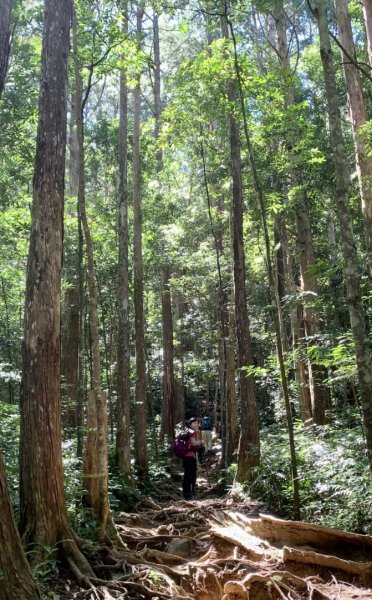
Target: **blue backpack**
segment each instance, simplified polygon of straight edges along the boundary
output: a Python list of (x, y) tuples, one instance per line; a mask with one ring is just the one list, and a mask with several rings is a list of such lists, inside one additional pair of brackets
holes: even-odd
[(201, 419), (200, 428), (202, 430), (211, 430), (212, 428), (212, 418), (209, 416), (205, 416)]

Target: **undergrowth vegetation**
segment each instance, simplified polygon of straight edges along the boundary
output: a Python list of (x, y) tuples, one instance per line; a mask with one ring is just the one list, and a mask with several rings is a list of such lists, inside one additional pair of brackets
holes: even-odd
[[(372, 493), (361, 420), (357, 410), (344, 408), (328, 426), (305, 428), (301, 422), (296, 422), (295, 433), (301, 500), (301, 518), (306, 521), (362, 533), (372, 533)], [(293, 491), (290, 469), (290, 459), (287, 433), (285, 429), (276, 424), (263, 428), (261, 436), (261, 464), (254, 484), (250, 489), (233, 484), (236, 464), (218, 474), (219, 481), (224, 481), (234, 495), (255, 498), (264, 504), (264, 509), (283, 517), (291, 519)], [(170, 456), (168, 448), (158, 443), (157, 449), (149, 447), (150, 467), (150, 479), (140, 486), (134, 475), (133, 485), (123, 483), (112, 465), (109, 478), (110, 504), (113, 511), (131, 511), (143, 495), (156, 495), (169, 479)], [(63, 453), (66, 495), (69, 515), (77, 532), (86, 539), (93, 538), (94, 520), (82, 503), (81, 459), (76, 457), (76, 440), (68, 438), (63, 440)], [(0, 446), (6, 465), (12, 501), (16, 516), (18, 516), (18, 455), (19, 423), (17, 406), (1, 404), (0, 409), (3, 426), (0, 432)], [(148, 436), (152, 443), (154, 437)]]
[[(330, 425), (319, 427), (305, 428), (301, 422), (296, 423), (295, 435), (301, 503), (301, 516), (303, 520), (331, 527), (341, 528), (360, 533), (372, 533), (372, 504), (371, 485), (360, 414), (353, 410), (343, 410)], [(293, 492), (287, 431), (276, 426), (272, 426), (262, 431), (261, 444), (261, 463), (256, 480), (250, 491), (252, 497), (260, 499), (270, 511), (286, 518), (291, 518)]]

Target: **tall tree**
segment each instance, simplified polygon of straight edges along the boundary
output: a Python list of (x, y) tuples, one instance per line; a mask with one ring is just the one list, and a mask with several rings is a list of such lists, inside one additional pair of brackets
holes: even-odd
[(85, 242), (87, 262), (87, 280), (89, 295), (88, 303), (92, 358), (91, 388), (88, 393), (87, 402), (87, 426), (88, 430), (85, 442), (83, 461), (84, 491), (84, 503), (93, 510), (98, 522), (98, 539), (102, 542), (106, 540), (109, 526), (110, 534), (114, 532), (111, 521), (108, 494), (108, 460), (107, 437), (107, 398), (101, 386), (100, 358), (97, 301), (97, 288), (95, 279), (94, 258), (94, 247), (86, 211), (85, 190), (85, 165), (83, 105), (83, 84), (80, 69), (78, 50), (78, 26), (75, 8), (73, 14), (73, 46), (75, 81), (76, 107), (76, 127), (78, 146), (78, 159), (79, 175), (78, 198), (79, 218), (81, 222)]
[[(118, 270), (118, 327), (117, 362), (117, 406), (116, 463), (120, 473), (126, 479), (130, 478), (131, 467), (130, 444), (130, 356), (129, 296), (129, 264), (128, 248), (129, 244), (128, 227), (128, 204), (129, 200), (128, 189), (128, 89), (126, 68), (123, 67), (120, 74), (120, 111), (119, 134), (119, 196), (118, 219), (118, 239), (119, 247)], [(128, 34), (128, 2), (124, 0), (121, 6), (123, 17), (123, 32), (124, 39)]]
[(37, 555), (42, 555), (46, 547), (58, 549), (61, 554), (65, 553), (68, 562), (89, 575), (93, 574), (89, 565), (78, 549), (67, 516), (63, 481), (61, 446), (60, 403), (60, 317), (65, 155), (66, 139), (66, 90), (71, 4), (69, 0), (61, 4), (58, 0), (45, 0), (39, 115), (33, 188), (32, 222), (26, 281), (25, 323), (22, 361), (20, 455), (20, 529), (27, 547), (32, 546)]
[(5, 83), (5, 79), (8, 67), (11, 44), (11, 0), (0, 0), (0, 99), (1, 97)]
[(350, 57), (355, 58), (355, 53), (352, 29), (347, 0), (335, 0), (335, 8), (341, 43), (343, 50), (343, 68), (347, 87), (348, 105), (354, 142), (356, 163), (364, 221), (367, 259), (370, 274), (372, 277), (372, 157), (368, 155), (365, 138), (361, 133), (361, 129), (367, 120), (367, 113), (364, 99), (360, 74), (358, 67), (350, 61)]
[(174, 433), (175, 419), (174, 415), (175, 401), (175, 390), (173, 364), (174, 351), (173, 348), (173, 321), (171, 301), (170, 272), (170, 267), (164, 264), (161, 269), (161, 283), (162, 305), (163, 341), (163, 394), (162, 417), (162, 430), (164, 434), (172, 438)]
[[(297, 130), (289, 126), (286, 133), (289, 156), (289, 164), (288, 173), (292, 187), (295, 191), (295, 220), (297, 235), (298, 263), (300, 267), (301, 283), (301, 289), (306, 295), (303, 313), (305, 334), (307, 339), (312, 339), (320, 330), (320, 318), (311, 306), (310, 298), (317, 297), (319, 292), (317, 278), (313, 273), (315, 261), (315, 254), (306, 195), (299, 178), (294, 149), (296, 145)], [(298, 359), (296, 365), (298, 374), (302, 399), (303, 413), (307, 416), (311, 416), (316, 424), (324, 424), (326, 420), (326, 409), (329, 404), (329, 393), (325, 383), (327, 375), (323, 367), (309, 359), (308, 364), (309, 387), (311, 402), (311, 415), (308, 415), (308, 401), (307, 387), (302, 360)], [(296, 102), (295, 98), (294, 79), (289, 58), (290, 52), (287, 39), (286, 14), (282, 0), (276, 0), (274, 9), (277, 40), (277, 51), (280, 63), (282, 80), (285, 91), (284, 109), (289, 113), (294, 110)], [(294, 343), (296, 349), (300, 337), (299, 328), (299, 320), (297, 316), (297, 307), (295, 306), (291, 315)], [(292, 267), (286, 269), (286, 278), (289, 283), (289, 292), (293, 293), (295, 289)]]
[[(135, 391), (137, 425), (136, 438), (136, 455), (138, 467), (142, 474), (146, 476), (148, 469), (146, 423), (147, 406), (146, 395), (145, 330), (143, 284), (142, 230), (141, 183), (140, 131), (141, 103), (140, 72), (138, 73), (134, 93), (133, 155), (133, 198), (134, 220), (134, 301), (135, 323), (136, 353), (136, 393)], [(137, 50), (141, 51), (142, 29), (142, 22), (144, 11), (141, 1), (137, 6), (136, 28), (137, 36)]]
[(233, 46), (234, 65), (239, 95), (241, 112), (243, 119), (245, 139), (247, 150), (251, 177), (260, 214), (264, 237), (266, 265), (270, 291), (276, 342), (278, 363), (286, 413), (290, 452), (293, 490), (293, 512), (296, 519), (300, 518), (300, 503), (297, 470), (297, 460), (294, 439), (293, 419), (284, 358), (284, 341), (285, 334), (281, 317), (280, 302), (277, 293), (273, 268), (265, 198), (257, 168), (251, 137), (248, 124), (246, 103), (244, 97), (241, 70), (238, 59), (237, 42), (233, 24), (228, 15), (228, 2), (225, 0), (225, 16), (231, 35)]
[[(0, 512), (2, 516), (0, 520), (0, 595), (5, 600), (39, 600), (41, 596), (33, 577), (23, 549), (18, 531), (14, 520), (7, 483), (4, 463), (0, 453)], [(4, 87), (10, 48), (10, 1), (6, 0), (0, 4), (0, 98)], [(10, 393), (10, 402), (13, 397)]]
[[(163, 263), (160, 270), (161, 302), (162, 306), (163, 348), (163, 390), (162, 413), (162, 432), (170, 438), (174, 436), (175, 415), (175, 394), (174, 361), (173, 326), (172, 302), (170, 282), (171, 274), (171, 266), (168, 262), (166, 253), (163, 253)], [(160, 122), (162, 110), (161, 95), (161, 64), (159, 30), (159, 15), (154, 12), (153, 21), (154, 70), (154, 104), (155, 126), (155, 139), (158, 143), (160, 130)], [(156, 151), (157, 177), (163, 169), (163, 154), (162, 150), (159, 146)]]
[[(62, 415), (65, 425), (75, 428), (78, 424), (79, 368), (81, 362), (80, 357), (80, 314), (81, 308), (80, 301), (79, 254), (74, 246), (71, 250), (65, 242), (64, 247), (64, 274), (67, 288), (64, 295), (62, 310), (61, 368), (61, 372), (65, 410)], [(71, 93), (70, 100), (70, 111), (68, 145), (69, 153), (67, 163), (68, 175), (67, 194), (77, 199), (79, 178), (78, 165), (78, 144), (76, 132), (76, 100), (75, 93)]]
[(316, 0), (315, 14), (317, 19), (320, 39), (320, 51), (325, 81), (331, 142), (332, 146), (336, 180), (336, 207), (341, 236), (341, 242), (344, 264), (344, 272), (347, 294), (347, 302), (349, 310), (352, 331), (355, 345), (358, 379), (363, 412), (369, 467), (372, 475), (372, 401), (371, 397), (372, 381), (372, 365), (361, 295), (359, 268), (348, 199), (349, 185), (349, 179), (347, 157), (343, 136), (333, 57), (328, 27), (327, 8), (322, 0)]
[[(254, 468), (258, 466), (260, 461), (260, 448), (259, 431), (254, 380), (252, 374), (248, 374), (245, 369), (253, 364), (253, 359), (249, 318), (248, 314), (245, 275), (245, 258), (243, 236), (243, 194), (241, 166), (239, 125), (234, 113), (235, 97), (234, 84), (231, 79), (228, 83), (228, 98), (231, 104), (231, 114), (229, 118), (229, 133), (232, 181), (232, 197), (233, 257), (235, 315), (236, 331), (238, 354), (238, 363), (240, 382), (240, 417), (241, 427), (238, 452), (238, 463), (236, 477), (237, 482), (253, 481)], [(224, 38), (228, 39), (229, 33), (227, 22), (223, 18), (222, 23), (222, 33)]]

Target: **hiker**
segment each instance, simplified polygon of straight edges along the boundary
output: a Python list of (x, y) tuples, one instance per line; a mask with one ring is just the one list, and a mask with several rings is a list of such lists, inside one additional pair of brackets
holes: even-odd
[(200, 426), (202, 439), (207, 454), (212, 454), (212, 430), (213, 422), (211, 416), (206, 415), (201, 418)]
[(189, 447), (183, 458), (184, 475), (182, 484), (183, 490), (183, 495), (185, 500), (190, 500), (196, 498), (197, 459), (196, 455), (202, 447), (201, 435), (199, 428), (198, 418), (194, 417), (187, 421), (187, 425), (190, 431), (189, 443)]

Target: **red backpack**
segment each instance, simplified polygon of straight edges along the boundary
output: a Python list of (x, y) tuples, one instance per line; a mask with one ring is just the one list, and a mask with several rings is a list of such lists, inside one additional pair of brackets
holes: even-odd
[(185, 456), (190, 449), (191, 445), (190, 440), (191, 434), (187, 432), (181, 432), (175, 439), (173, 443), (173, 451), (176, 457), (181, 458)]

